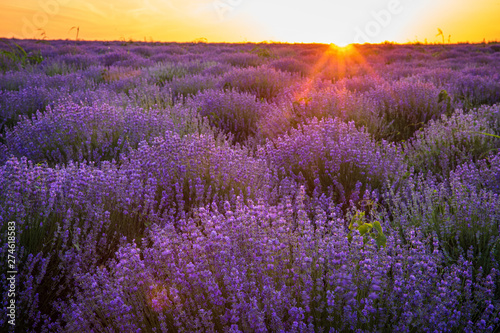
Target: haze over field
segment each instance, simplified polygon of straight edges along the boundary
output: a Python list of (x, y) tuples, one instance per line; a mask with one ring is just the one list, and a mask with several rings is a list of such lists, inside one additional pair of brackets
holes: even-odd
[[(64, 39), (75, 39), (77, 29), (69, 30), (73, 27), (80, 27), (79, 38), (90, 40), (114, 40), (123, 39), (185, 42), (205, 38), (210, 42), (257, 42), (268, 40), (290, 42), (311, 42), (345, 44), (356, 42), (380, 43), (386, 40), (404, 43), (417, 40), (428, 43), (445, 41), (458, 42), (479, 42), (484, 40), (498, 40), (500, 35), (500, 2), (496, 0), (469, 1), (465, 0), (416, 1), (404, 0), (386, 0), (330, 1), (314, 0), (307, 2), (294, 0), (290, 1), (280, 0), (128, 0), (124, 1), (112, 0), (106, 2), (93, 0), (28, 0), (11, 3), (0, 2), (0, 37)], [(444, 34), (436, 37), (438, 27)]]

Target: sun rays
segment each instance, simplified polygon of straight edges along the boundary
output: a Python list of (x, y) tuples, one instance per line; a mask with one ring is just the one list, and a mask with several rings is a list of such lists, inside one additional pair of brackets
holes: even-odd
[(294, 96), (296, 101), (302, 100), (308, 97), (309, 93), (314, 85), (319, 80), (323, 80), (327, 78), (334, 82), (340, 81), (347, 76), (351, 75), (355, 65), (361, 68), (376, 80), (378, 80), (378, 74), (371, 68), (369, 64), (360, 52), (359, 53), (354, 44), (340, 45), (332, 43), (326, 49), (319, 58), (313, 65), (309, 75), (297, 90)]

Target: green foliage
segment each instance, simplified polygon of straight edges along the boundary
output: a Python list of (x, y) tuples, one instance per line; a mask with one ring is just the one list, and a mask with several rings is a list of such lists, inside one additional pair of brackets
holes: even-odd
[(268, 48), (265, 48), (257, 46), (251, 50), (251, 53), (253, 53), (257, 55), (262, 58), (276, 58), (270, 51)]
[(21, 46), (14, 42), (15, 47), (11, 47), (11, 51), (0, 50), (0, 67), (4, 72), (9, 69), (12, 69), (7, 65), (12, 64), (18, 65), (23, 68), (31, 64), (37, 64), (41, 63), (44, 59), (40, 52), (32, 53), (27, 53)]
[(500, 136), (498, 135), (493, 134), (489, 133), (479, 132), (471, 132), (471, 133), (484, 135), (487, 136), (494, 137), (500, 139)]
[(451, 98), (446, 90), (442, 89), (444, 90), (441, 90), (438, 96), (438, 104), (445, 103), (446, 107), (446, 115), (450, 117), (453, 112), (452, 102)]
[(366, 244), (371, 239), (375, 239), (376, 243), (378, 247), (385, 247), (386, 245), (387, 239), (383, 232), (382, 226), (379, 221), (375, 221), (372, 223), (367, 223), (365, 216), (365, 212), (358, 212), (352, 217), (349, 227), (348, 239), (350, 243), (352, 240), (354, 231), (357, 230), (363, 238), (363, 243)]

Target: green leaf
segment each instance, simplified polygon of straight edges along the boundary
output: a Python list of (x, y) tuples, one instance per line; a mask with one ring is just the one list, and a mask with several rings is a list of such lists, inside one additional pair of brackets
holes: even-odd
[(16, 45), (19, 50), (20, 50), (24, 57), (28, 56), (27, 55), (26, 51), (18, 44), (16, 43), (14, 43), (15, 47)]
[(363, 224), (365, 225), (361, 225), (358, 229), (361, 235), (363, 235), (371, 230), (371, 227), (367, 226), (369, 225)]
[(380, 233), (378, 234), (383, 234), (383, 231), (381, 225), (379, 221), (375, 221), (373, 224), (373, 227)]
[(482, 132), (468, 131), (475, 134), (479, 134), (493, 137), (498, 138), (500, 139), (500, 136), (498, 135), (488, 133)]
[(354, 220), (352, 220), (349, 226), (349, 230), (353, 230), (353, 226)]
[(386, 245), (387, 239), (385, 235), (384, 234), (380, 234), (376, 239), (376, 242), (379, 247), (385, 247)]

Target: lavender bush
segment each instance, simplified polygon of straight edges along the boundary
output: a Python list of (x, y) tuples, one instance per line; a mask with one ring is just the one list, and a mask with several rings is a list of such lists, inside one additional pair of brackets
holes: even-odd
[(187, 135), (183, 137), (171, 132), (166, 132), (163, 136), (155, 138), (150, 145), (143, 141), (137, 150), (132, 151), (122, 163), (121, 170), (124, 174), (138, 174), (147, 182), (155, 181), (156, 185), (154, 196), (157, 203), (157, 210), (161, 218), (171, 222), (190, 214), (192, 209), (213, 202), (221, 206), (226, 200), (234, 204), (239, 196), (245, 200), (265, 195), (269, 188), (269, 180), (268, 171), (264, 160), (250, 156), (248, 149), (243, 147), (232, 147), (223, 136), (218, 136), (213, 133)]
[(439, 103), (439, 97), (440, 89), (431, 84), (418, 82), (398, 81), (391, 84), (382, 85), (364, 94), (372, 101), (374, 107), (374, 111), (379, 117), (383, 119), (383, 125), (379, 129), (379, 133), (374, 133), (377, 137), (388, 139), (394, 141), (405, 140), (411, 137), (415, 131), (422, 127), (429, 120), (437, 118), (446, 112), (448, 106), (444, 103)]
[(365, 190), (379, 190), (387, 179), (398, 179), (404, 172), (404, 164), (402, 158), (397, 152), (396, 148), (386, 142), (375, 142), (366, 131), (356, 129), (354, 122), (344, 123), (339, 118), (334, 119), (314, 120), (296, 129), (292, 129), (291, 133), (267, 143), (264, 149), (265, 154), (273, 167), (277, 169), (282, 178), (289, 177), (304, 185), (308, 195), (318, 198), (325, 195), (335, 202), (349, 205), (350, 201), (356, 203), (363, 198)]
[(459, 165), (468, 161), (476, 161), (485, 157), (489, 154), (496, 151), (500, 148), (500, 141), (483, 133), (496, 134), (500, 128), (497, 123), (500, 118), (500, 112), (498, 106), (493, 107), (484, 107), (474, 112), (468, 113), (458, 110), (452, 115), (448, 117), (443, 115), (440, 121), (430, 121), (428, 125), (415, 135), (406, 145), (406, 151), (409, 163), (415, 171), (426, 173), (430, 171), (437, 175), (446, 176)]
[[(49, 168), (43, 165), (36, 165), (24, 159), (9, 159), (0, 170), (0, 203), (0, 229), (2, 240), (7, 238), (7, 220), (16, 222), (18, 286), (16, 301), (19, 317), (17, 321), (17, 329), (28, 332), (59, 329), (57, 305), (60, 300), (69, 297), (76, 286), (74, 280), (77, 275), (92, 271), (112, 257), (117, 248), (121, 237), (128, 237), (129, 241), (140, 239), (148, 222), (146, 216), (147, 204), (143, 210), (136, 203), (143, 196), (145, 191), (130, 185), (138, 182), (132, 177), (125, 178), (118, 173), (115, 166), (107, 164), (100, 169), (84, 164), (76, 165), (71, 163), (66, 167)], [(7, 279), (2, 271), (2, 304), (0, 325), (6, 328)], [(2, 242), (1, 261), (7, 261), (7, 242)]]
[(255, 96), (247, 93), (241, 93), (234, 91), (226, 91), (210, 90), (202, 93), (192, 100), (193, 107), (196, 107), (201, 115), (208, 118), (211, 125), (233, 135), (234, 142), (242, 143), (246, 141), (250, 138), (258, 135), (259, 127), (259, 123), (267, 104), (257, 101)]
[(434, 175), (425, 176), (421, 174), (409, 177), (396, 186), (401, 187), (398, 192), (388, 191), (388, 197), (389, 205), (394, 226), (403, 234), (417, 227), (428, 235), (436, 235), (439, 241), (439, 247), (443, 252), (447, 261), (455, 262), (463, 258), (469, 258), (472, 262), (473, 267), (488, 274), (493, 269), (499, 270), (500, 254), (500, 220), (499, 179), (498, 175), (500, 155), (497, 154), (489, 160), (488, 166), (484, 161), (478, 166), (471, 162), (458, 167), (443, 181), (438, 181)]
[(292, 83), (293, 77), (291, 74), (263, 67), (256, 67), (258, 68), (236, 69), (224, 75), (220, 84), (220, 86), (226, 90), (235, 89), (242, 92), (246, 92), (254, 94), (259, 99), (264, 99), (269, 100), (275, 97)]

